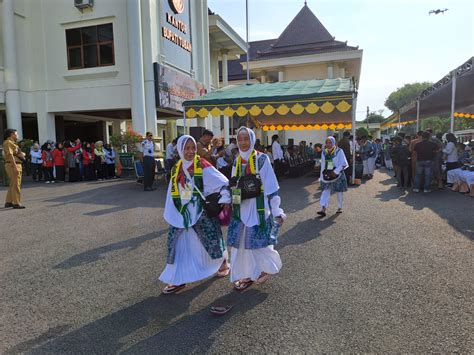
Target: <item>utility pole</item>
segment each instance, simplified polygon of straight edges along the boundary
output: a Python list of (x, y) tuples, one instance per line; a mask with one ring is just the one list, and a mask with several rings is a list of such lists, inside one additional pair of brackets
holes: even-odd
[(367, 113), (366, 118), (367, 128), (369, 131), (369, 111), (370, 113), (369, 108), (369, 106), (367, 106)]

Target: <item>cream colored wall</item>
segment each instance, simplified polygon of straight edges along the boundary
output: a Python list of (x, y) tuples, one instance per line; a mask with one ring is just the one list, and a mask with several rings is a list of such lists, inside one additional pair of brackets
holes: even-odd
[(285, 81), (292, 80), (299, 80), (322, 79), (327, 79), (327, 64), (323, 64), (317, 64), (301, 66), (289, 67), (284, 68), (284, 75)]

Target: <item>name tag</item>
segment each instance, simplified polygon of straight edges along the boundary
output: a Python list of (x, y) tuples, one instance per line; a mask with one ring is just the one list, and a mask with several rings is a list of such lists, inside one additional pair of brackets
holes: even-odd
[(327, 166), (327, 170), (332, 170), (334, 169), (334, 165), (332, 161), (330, 162), (328, 162)]
[(192, 191), (188, 189), (183, 189), (185, 190), (181, 190), (180, 195), (181, 199), (184, 200), (191, 200), (192, 196)]
[(240, 205), (241, 203), (241, 189), (235, 188), (236, 189), (232, 189), (232, 203), (235, 205)]

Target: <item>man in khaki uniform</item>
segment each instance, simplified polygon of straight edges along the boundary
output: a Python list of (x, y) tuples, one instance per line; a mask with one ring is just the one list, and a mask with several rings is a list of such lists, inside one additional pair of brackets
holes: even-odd
[(18, 132), (14, 129), (7, 129), (5, 132), (5, 140), (3, 144), (3, 151), (5, 163), (5, 169), (10, 181), (10, 185), (6, 197), (5, 204), (5, 208), (23, 209), (25, 207), (20, 204), (21, 196), (22, 163), (25, 157), (23, 152), (19, 148), (16, 142), (18, 138)]

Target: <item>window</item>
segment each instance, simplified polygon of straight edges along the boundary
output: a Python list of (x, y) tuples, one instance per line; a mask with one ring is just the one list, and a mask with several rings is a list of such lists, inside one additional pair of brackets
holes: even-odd
[(92, 26), (66, 30), (66, 35), (68, 62), (68, 70), (97, 67), (115, 65), (114, 52), (113, 29), (112, 24), (103, 24), (105, 25)]

